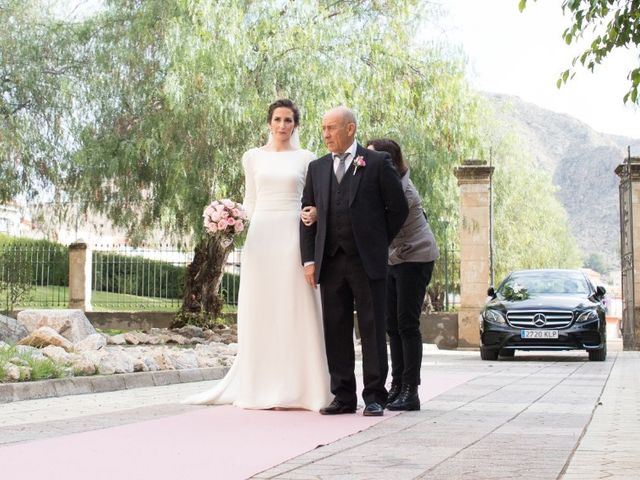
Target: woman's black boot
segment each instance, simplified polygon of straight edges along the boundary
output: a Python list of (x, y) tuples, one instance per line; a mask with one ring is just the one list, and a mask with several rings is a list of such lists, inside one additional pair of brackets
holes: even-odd
[(418, 393), (418, 385), (403, 384), (398, 396), (392, 402), (387, 405), (387, 409), (391, 411), (411, 411), (420, 410), (420, 401)]

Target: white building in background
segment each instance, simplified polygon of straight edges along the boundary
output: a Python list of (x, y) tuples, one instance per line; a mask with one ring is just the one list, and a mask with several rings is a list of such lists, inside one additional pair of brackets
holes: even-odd
[(23, 219), (21, 209), (13, 205), (0, 205), (0, 234), (4, 234), (14, 236), (20, 236), (22, 232)]

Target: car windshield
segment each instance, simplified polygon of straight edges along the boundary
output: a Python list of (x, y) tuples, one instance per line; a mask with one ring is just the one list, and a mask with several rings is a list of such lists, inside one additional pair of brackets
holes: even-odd
[(514, 272), (505, 280), (498, 290), (498, 294), (505, 298), (519, 299), (542, 294), (546, 295), (551, 294), (556, 295), (589, 295), (590, 289), (588, 284), (583, 274), (579, 272), (552, 272), (536, 271), (534, 272)]

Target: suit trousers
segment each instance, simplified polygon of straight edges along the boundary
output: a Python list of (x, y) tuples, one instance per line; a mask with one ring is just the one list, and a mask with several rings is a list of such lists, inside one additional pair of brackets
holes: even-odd
[(420, 385), (420, 371), (422, 360), (422, 338), (420, 330), (420, 316), (427, 286), (431, 278), (434, 266), (433, 262), (407, 262), (389, 266), (387, 280), (387, 304), (386, 327), (389, 338), (392, 367), (392, 382), (398, 384)]
[(384, 313), (385, 309), (385, 279), (370, 279), (367, 275), (358, 254), (348, 255), (340, 248), (335, 255), (325, 257), (323, 261), (320, 282), (324, 327), (325, 342), (331, 383), (331, 390), (337, 399), (353, 407), (357, 406), (357, 399), (355, 373), (354, 330), (354, 301), (356, 310), (362, 349), (363, 375), (363, 399), (366, 405), (375, 402), (385, 405), (387, 398), (385, 384), (388, 368)]

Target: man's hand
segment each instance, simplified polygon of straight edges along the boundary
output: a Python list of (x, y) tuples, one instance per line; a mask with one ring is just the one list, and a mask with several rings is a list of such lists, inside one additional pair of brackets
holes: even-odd
[(317, 285), (315, 281), (315, 264), (310, 264), (305, 266), (304, 267), (304, 273), (306, 282), (313, 288), (317, 288)]
[(316, 207), (312, 206), (307, 206), (302, 209), (301, 214), (301, 220), (305, 226), (310, 226), (317, 221), (317, 211)]

